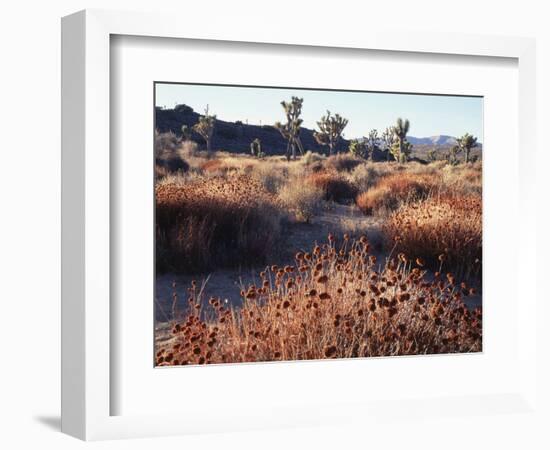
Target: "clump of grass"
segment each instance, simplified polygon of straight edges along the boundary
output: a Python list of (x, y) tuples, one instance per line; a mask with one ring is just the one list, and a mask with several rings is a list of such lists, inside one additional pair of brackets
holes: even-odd
[(364, 160), (348, 153), (333, 155), (327, 158), (324, 164), (326, 169), (338, 172), (350, 172), (358, 166), (364, 163)]
[(326, 158), (325, 156), (315, 152), (308, 150), (301, 158), (300, 160), (304, 165), (309, 166), (317, 163), (321, 164)]
[(157, 271), (198, 272), (218, 267), (227, 267), (263, 263), (273, 249), (280, 236), (281, 211), (275, 197), (270, 194), (255, 180), (247, 176), (199, 178), (186, 183), (174, 182), (158, 183), (155, 188), (156, 202), (156, 229)]
[(331, 171), (324, 171), (311, 174), (306, 178), (306, 182), (322, 190), (325, 200), (334, 201), (340, 203), (345, 203), (353, 199), (357, 194), (357, 188), (352, 183), (339, 173)]
[(444, 269), (451, 270), (461, 277), (467, 278), (481, 274), (482, 245), (482, 208), (480, 196), (456, 194), (452, 196), (434, 196), (425, 200), (403, 205), (390, 216), (382, 228), (391, 246), (395, 242), (398, 250), (410, 255), (415, 255), (424, 259), (428, 265), (440, 271)]
[(374, 187), (358, 195), (356, 201), (357, 205), (365, 215), (372, 215), (381, 212), (389, 212), (398, 208), (401, 204), (420, 199), (425, 198), (439, 187), (439, 181), (438, 177), (425, 174), (415, 174), (404, 172), (386, 176), (380, 179)]
[(155, 129), (154, 143), (155, 155), (157, 157), (164, 153), (175, 153), (181, 144), (181, 139), (175, 133), (171, 132), (166, 132), (162, 133)]
[(213, 173), (222, 174), (230, 169), (224, 164), (223, 160), (219, 159), (210, 159), (201, 163), (200, 168), (203, 172), (208, 172)]
[(473, 164), (446, 165), (442, 170), (442, 174), (443, 184), (446, 188), (448, 192), (459, 192), (465, 194), (474, 194), (481, 195), (482, 189), (482, 168), (481, 161)]
[(178, 172), (187, 172), (189, 169), (189, 165), (183, 157), (179, 156), (178, 149), (181, 144), (181, 139), (171, 132), (163, 133), (159, 133), (158, 130), (155, 134), (155, 174), (158, 179), (170, 174)]
[(392, 165), (385, 163), (366, 162), (355, 167), (349, 176), (350, 181), (358, 188), (359, 192), (364, 192), (376, 185), (380, 178), (388, 174), (393, 170)]
[(267, 191), (273, 194), (277, 194), (288, 181), (289, 171), (288, 163), (284, 163), (271, 161), (263, 161), (255, 167), (252, 174), (263, 186)]
[(293, 213), (297, 221), (309, 223), (310, 219), (317, 213), (320, 208), (324, 193), (321, 189), (313, 185), (302, 183), (299, 179), (295, 179), (282, 187), (279, 193), (279, 197), (286, 208)]
[(482, 351), (482, 313), (480, 309), (469, 311), (462, 298), (472, 292), (464, 283), (458, 285), (452, 276), (429, 276), (423, 267), (401, 255), (388, 261), (382, 268), (370, 251), (366, 237), (353, 241), (345, 236), (339, 248), (331, 235), (328, 244), (316, 246), (308, 253), (296, 253), (295, 264), (281, 267), (274, 265), (259, 273), (259, 283), (241, 287), (242, 308), (228, 307), (219, 297), (203, 298), (204, 290), (193, 281), (188, 291), (189, 306), (182, 319), (173, 322), (172, 338), (169, 344), (156, 349), (156, 365), (179, 365), (294, 360), (475, 352)]

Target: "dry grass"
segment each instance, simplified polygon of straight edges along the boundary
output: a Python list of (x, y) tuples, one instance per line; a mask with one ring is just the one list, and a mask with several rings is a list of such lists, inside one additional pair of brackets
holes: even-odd
[(282, 203), (288, 210), (294, 214), (295, 219), (299, 222), (304, 222), (308, 223), (320, 209), (324, 193), (320, 188), (310, 184), (303, 184), (300, 179), (295, 179), (282, 187), (279, 192), (279, 197)]
[(464, 194), (478, 195), (481, 196), (482, 190), (482, 167), (481, 162), (473, 164), (447, 165), (441, 169), (442, 177), (442, 184), (446, 189), (448, 193), (458, 192)]
[(155, 157), (158, 157), (166, 153), (175, 153), (181, 144), (181, 138), (178, 137), (172, 132), (161, 133), (155, 130), (154, 145)]
[(155, 190), (156, 200), (156, 230), (157, 270), (161, 272), (167, 270), (193, 272), (207, 270), (212, 268), (263, 263), (279, 238), (281, 213), (276, 198), (264, 190), (260, 184), (250, 177), (243, 175), (230, 177), (199, 178), (186, 183), (184, 178), (170, 182), (158, 183)]
[(398, 208), (401, 204), (427, 197), (431, 193), (438, 189), (440, 184), (440, 180), (438, 176), (401, 172), (382, 177), (374, 187), (358, 195), (356, 201), (357, 205), (365, 214), (370, 215), (379, 213), (392, 211)]
[(155, 174), (156, 178), (162, 178), (170, 174), (187, 172), (189, 169), (189, 165), (186, 160), (179, 155), (178, 150), (181, 144), (181, 139), (171, 132), (165, 133), (161, 133), (155, 132)]
[(343, 172), (350, 172), (358, 166), (364, 164), (364, 160), (358, 157), (352, 155), (348, 153), (340, 154), (329, 156), (324, 163), (325, 168), (330, 171)]
[(222, 174), (228, 171), (229, 167), (224, 164), (223, 160), (219, 159), (209, 159), (200, 164), (200, 169), (204, 172), (209, 172), (213, 173)]
[(354, 168), (349, 177), (350, 181), (357, 187), (359, 192), (364, 192), (375, 186), (379, 179), (393, 172), (395, 168), (391, 165), (393, 164), (366, 162)]
[(255, 166), (251, 175), (262, 184), (267, 191), (273, 194), (277, 194), (288, 182), (290, 175), (291, 167), (291, 163), (275, 161), (272, 159), (266, 159)]
[(322, 190), (325, 200), (336, 201), (334, 202), (345, 203), (353, 199), (357, 194), (357, 189), (349, 180), (339, 173), (332, 171), (324, 171), (310, 174), (305, 180), (305, 182)]
[(369, 245), (365, 237), (355, 242), (344, 238), (342, 248), (336, 248), (333, 237), (329, 237), (329, 244), (315, 247), (311, 253), (297, 253), (295, 265), (282, 267), (272, 266), (259, 274), (259, 284), (242, 287), (242, 308), (229, 308), (218, 298), (202, 299), (202, 288), (193, 282), (189, 290), (189, 308), (181, 320), (173, 323), (171, 344), (157, 351), (156, 365), (180, 365), (385, 356), (482, 351), (482, 310), (471, 312), (463, 304), (463, 296), (470, 293), (467, 285), (457, 285), (450, 274), (446, 277), (428, 277), (423, 268), (410, 263), (403, 257), (390, 261), (380, 269), (376, 258), (369, 254)]
[(482, 244), (482, 210), (481, 197), (474, 195), (455, 195), (451, 197), (446, 196), (440, 197), (435, 196), (423, 201), (403, 205), (389, 217), (382, 229), (392, 245), (396, 241), (397, 249), (408, 255), (414, 255), (422, 258), (432, 267), (447, 270), (451, 270), (461, 277), (467, 278), (481, 274)]
[(325, 156), (315, 152), (308, 150), (300, 159), (300, 161), (303, 165), (308, 166), (315, 165), (313, 164), (318, 164), (322, 165), (322, 163), (326, 160)]

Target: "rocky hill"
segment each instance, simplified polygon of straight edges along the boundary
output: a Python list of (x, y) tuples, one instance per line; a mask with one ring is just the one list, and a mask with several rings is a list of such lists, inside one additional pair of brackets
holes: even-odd
[[(253, 125), (240, 122), (228, 122), (217, 118), (213, 139), (213, 148), (217, 150), (223, 150), (236, 153), (250, 153), (250, 143), (257, 138), (261, 139), (262, 149), (267, 155), (284, 155), (286, 148), (287, 142), (273, 125)], [(180, 137), (182, 125), (186, 125), (190, 128), (198, 122), (200, 114), (188, 106), (181, 104), (172, 109), (165, 109), (157, 107), (155, 111), (155, 127), (161, 133), (171, 131)], [(419, 138), (411, 136), (407, 138), (413, 146), (412, 156), (422, 159), (426, 159), (427, 152), (434, 149), (440, 154), (440, 159), (456, 141), (453, 136), (440, 135), (431, 137)], [(326, 153), (328, 148), (318, 144), (313, 137), (313, 130), (306, 128), (301, 128), (300, 136), (304, 149), (320, 153)], [(337, 147), (337, 151), (346, 151), (349, 146), (349, 140), (341, 139)], [(201, 145), (205, 145), (203, 138), (199, 135), (193, 132), (192, 139)], [(374, 154), (374, 160), (385, 160), (386, 156), (381, 152)], [(481, 145), (474, 150), (473, 154), (481, 157)]]
[[(214, 131), (213, 142), (213, 148), (238, 153), (250, 153), (250, 143), (257, 138), (261, 139), (262, 149), (267, 155), (284, 154), (286, 147), (286, 141), (281, 135), (279, 131), (271, 125), (251, 125), (240, 122), (227, 122), (218, 118)], [(197, 123), (200, 115), (187, 105), (178, 105), (173, 109), (167, 109), (155, 108), (155, 127), (160, 132), (166, 132), (171, 131), (180, 136), (182, 125), (192, 126)], [(305, 150), (309, 150), (321, 153), (327, 151), (327, 147), (323, 147), (316, 142), (313, 136), (313, 130), (302, 128), (300, 134), (301, 141)], [(349, 140), (341, 139), (338, 146), (339, 151), (349, 148)], [(205, 142), (200, 135), (194, 133), (192, 139), (201, 145)]]

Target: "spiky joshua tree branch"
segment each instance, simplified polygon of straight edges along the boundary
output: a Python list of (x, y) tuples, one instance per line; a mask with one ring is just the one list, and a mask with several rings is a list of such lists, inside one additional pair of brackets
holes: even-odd
[(367, 151), (368, 156), (371, 161), (373, 160), (374, 153), (380, 149), (381, 144), (381, 140), (376, 129), (372, 129), (369, 133), (368, 137), (365, 140)]
[(349, 148), (349, 152), (353, 155), (362, 158), (366, 158), (367, 156), (367, 147), (364, 142), (357, 139), (354, 139), (350, 141)]
[(464, 160), (466, 163), (470, 162), (470, 153), (472, 149), (478, 146), (477, 138), (472, 135), (466, 132), (461, 138), (457, 138), (457, 144), (460, 150), (464, 152)]
[(412, 145), (406, 140), (407, 134), (410, 128), (410, 123), (408, 119), (398, 118), (396, 124), (393, 128), (393, 132), (395, 137), (395, 141), (390, 150), (392, 154), (397, 161), (402, 163), (406, 162), (406, 161), (412, 150)]
[(381, 138), (381, 142), (382, 150), (386, 155), (388, 161), (390, 160), (391, 150), (394, 145), (395, 141), (395, 136), (394, 131), (392, 126), (386, 128), (382, 134)]
[(286, 118), (287, 119), (286, 123), (276, 122), (274, 126), (287, 141), (286, 156), (289, 161), (291, 157), (296, 160), (296, 149), (297, 147), (302, 155), (304, 153), (302, 144), (299, 137), (301, 125), (303, 121), (300, 117), (303, 103), (303, 98), (300, 98), (293, 96), (290, 102), (282, 101), (281, 104), (285, 112)]
[(264, 154), (262, 150), (261, 141), (259, 138), (255, 138), (250, 144), (251, 155), (261, 158), (265, 155)]
[(214, 132), (216, 117), (215, 115), (210, 115), (208, 105), (205, 110), (205, 114), (199, 117), (199, 122), (193, 126), (193, 130), (203, 137), (206, 142), (207, 152), (211, 152), (212, 139)]
[(321, 120), (317, 123), (319, 130), (314, 132), (314, 139), (321, 145), (329, 146), (329, 155), (332, 155), (345, 127), (349, 121), (338, 114), (332, 115), (327, 109), (327, 114), (321, 118)]

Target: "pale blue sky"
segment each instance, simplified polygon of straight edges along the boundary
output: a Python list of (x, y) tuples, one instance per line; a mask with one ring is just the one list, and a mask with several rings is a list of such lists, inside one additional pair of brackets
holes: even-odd
[(411, 124), (409, 135), (417, 137), (425, 137), (437, 135), (460, 136), (467, 132), (478, 137), (479, 142), (483, 142), (483, 98), (471, 97), (377, 93), (246, 87), (176, 84), (156, 84), (156, 106), (172, 108), (177, 104), (186, 104), (201, 114), (208, 103), (211, 114), (216, 114), (219, 119), (227, 121), (241, 120), (250, 124), (272, 124), (277, 121), (284, 121), (284, 113), (280, 104), (281, 100), (289, 100), (293, 95), (304, 98), (302, 117), (306, 128), (315, 128), (317, 122), (328, 108), (332, 113), (338, 113), (348, 119), (349, 123), (344, 131), (344, 138), (355, 138), (367, 135), (370, 129), (375, 128), (382, 132), (388, 125), (393, 125), (398, 117), (408, 118)]

